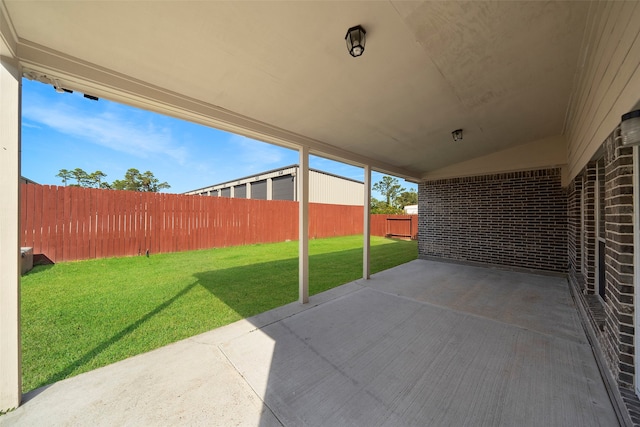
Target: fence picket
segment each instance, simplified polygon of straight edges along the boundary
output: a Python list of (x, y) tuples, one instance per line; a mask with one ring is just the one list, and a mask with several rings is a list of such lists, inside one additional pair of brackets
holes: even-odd
[[(268, 243), (298, 239), (298, 202), (222, 198), (206, 196), (191, 196), (157, 193), (141, 193), (122, 191), (22, 184), (21, 221), (21, 245), (33, 247), (34, 254), (43, 254), (55, 262), (79, 259), (137, 255), (149, 250), (151, 254), (260, 243)], [(311, 203), (309, 209), (309, 237), (316, 238), (361, 234), (363, 229), (362, 207)], [(389, 235), (417, 237), (417, 215), (371, 215), (371, 234), (381, 236)]]

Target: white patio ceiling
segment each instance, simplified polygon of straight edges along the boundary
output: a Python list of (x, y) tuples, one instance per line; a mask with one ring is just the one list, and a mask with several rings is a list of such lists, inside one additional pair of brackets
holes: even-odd
[[(481, 156), (562, 134), (578, 63), (590, 3), (582, 2), (401, 2), (394, 1), (350, 2), (200, 2), (24, 1), (0, 0), (6, 20), (2, 22), (2, 55), (17, 57), (25, 69), (61, 79), (62, 86), (177, 116), (290, 147), (305, 145), (314, 153), (365, 165), (417, 181), (440, 169)], [(368, 31), (365, 55), (354, 59), (347, 54), (344, 38), (347, 28), (360, 24)], [(464, 141), (453, 144), (451, 130), (464, 128)]]

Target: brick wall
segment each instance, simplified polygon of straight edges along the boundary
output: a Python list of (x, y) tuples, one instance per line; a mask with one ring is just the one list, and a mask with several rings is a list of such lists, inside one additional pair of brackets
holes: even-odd
[(633, 163), (632, 148), (623, 146), (611, 136), (605, 143), (605, 184), (606, 276), (607, 295), (605, 302), (605, 312), (606, 316), (605, 331), (609, 344), (607, 350), (620, 384), (629, 388), (633, 387), (634, 362), (633, 329), (633, 280)]
[(581, 242), (582, 218), (582, 191), (583, 187), (582, 177), (571, 182), (567, 189), (567, 226), (568, 244), (567, 248), (569, 263), (569, 271), (572, 276), (584, 280), (582, 272), (582, 246)]
[(583, 249), (584, 255), (582, 268), (586, 289), (588, 294), (595, 294), (596, 269), (595, 265), (596, 255), (596, 235), (595, 212), (596, 208), (595, 201), (595, 195), (596, 177), (597, 169), (595, 161), (588, 163), (583, 173), (584, 199), (583, 203), (584, 215), (584, 228), (582, 231), (584, 238), (584, 245)]
[[(569, 274), (570, 282), (578, 292), (578, 301), (582, 304), (595, 328), (598, 342), (611, 372), (622, 387), (633, 388), (634, 378), (634, 355), (633, 256), (633, 164), (632, 149), (621, 145), (612, 135), (603, 143), (604, 155), (597, 161), (590, 162), (568, 187), (568, 233)], [(604, 197), (605, 281), (606, 285), (604, 298), (598, 297), (598, 249), (597, 245), (598, 233), (597, 213), (598, 209), (598, 161), (604, 168), (600, 175), (605, 184), (600, 187)], [(583, 187), (583, 196), (581, 201), (577, 189), (579, 185)], [(574, 217), (579, 208), (583, 214), (579, 221)], [(576, 238), (581, 234), (582, 240)]]
[(419, 256), (424, 257), (435, 257), (461, 261), (467, 261), (523, 268), (562, 272), (567, 271), (567, 234), (566, 195), (561, 182), (561, 172), (559, 168), (429, 181), (419, 185)]

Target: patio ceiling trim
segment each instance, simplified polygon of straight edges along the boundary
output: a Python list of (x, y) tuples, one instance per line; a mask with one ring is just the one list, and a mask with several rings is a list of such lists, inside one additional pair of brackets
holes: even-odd
[(0, 1), (0, 54), (5, 56), (16, 57), (17, 43), (17, 37), (13, 25), (8, 20), (8, 14), (6, 13), (4, 3)]
[(297, 150), (301, 147), (307, 147), (312, 154), (362, 167), (368, 165), (377, 171), (394, 175), (412, 182), (418, 182), (422, 179), (419, 173), (353, 153), (324, 142), (309, 138), (230, 111), (144, 82), (27, 41), (19, 40), (17, 44), (17, 54), (25, 74), (32, 73), (37, 80), (58, 79), (63, 87), (118, 102), (186, 120), (284, 147)]

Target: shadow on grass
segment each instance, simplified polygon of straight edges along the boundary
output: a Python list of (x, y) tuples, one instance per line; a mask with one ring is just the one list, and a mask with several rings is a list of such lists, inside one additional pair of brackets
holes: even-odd
[[(255, 315), (298, 300), (298, 258), (291, 259), (251, 265), (235, 268), (219, 270), (211, 270), (194, 274), (199, 284), (233, 310), (244, 318)], [(348, 250), (310, 255), (309, 260), (309, 294), (314, 295), (362, 278), (362, 247)], [(414, 260), (418, 255), (401, 257), (397, 254), (403, 253), (397, 246), (413, 245), (414, 243), (394, 239), (392, 243), (372, 247), (371, 258), (371, 274)]]
[(55, 266), (54, 264), (44, 264), (40, 265), (34, 265), (32, 269), (24, 274), (22, 277), (27, 276), (33, 275), (44, 272), (48, 270), (49, 270)]
[[(204, 288), (238, 314), (244, 318), (255, 315), (297, 300), (298, 294), (298, 258), (270, 262), (217, 270), (211, 270), (194, 274), (195, 281), (186, 286), (175, 295), (125, 328), (105, 340), (36, 386), (38, 388), (66, 378), (110, 347), (134, 331), (199, 285)], [(309, 258), (310, 278), (310, 296), (360, 278), (362, 274), (362, 248), (357, 248), (343, 251), (312, 255)], [(397, 244), (407, 244), (402, 241), (372, 247), (372, 273), (412, 260), (397, 260), (398, 249)]]
[(69, 377), (75, 370), (90, 362), (94, 358), (111, 346), (135, 330), (151, 318), (165, 309), (188, 292), (197, 285), (197, 281), (184, 288), (174, 296), (157, 307), (136, 321), (93, 348), (61, 370), (52, 375), (35, 387), (38, 388)]

